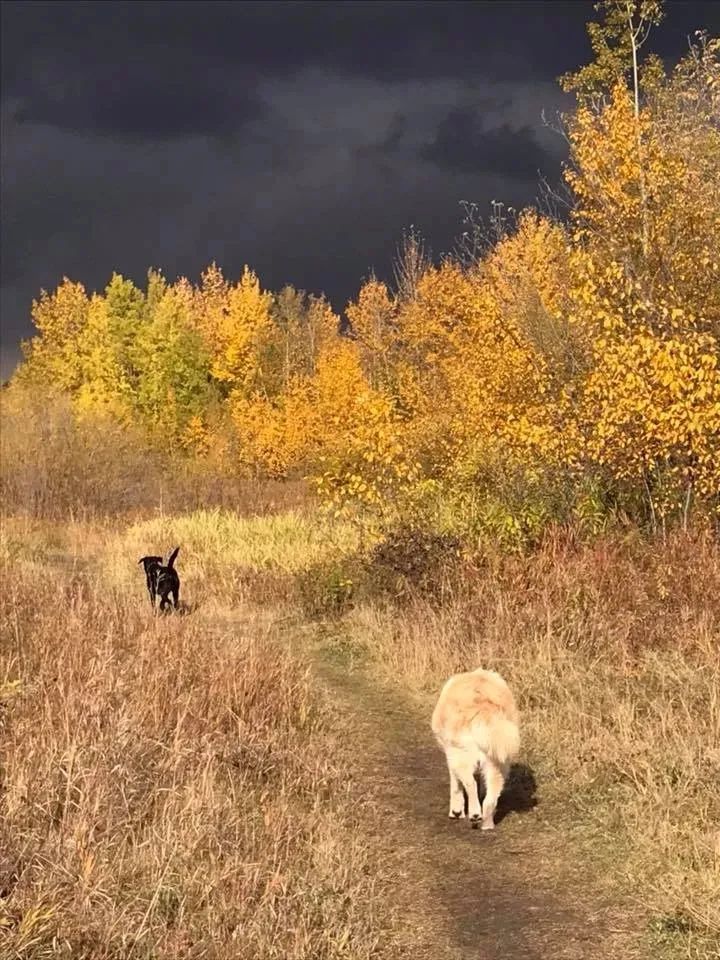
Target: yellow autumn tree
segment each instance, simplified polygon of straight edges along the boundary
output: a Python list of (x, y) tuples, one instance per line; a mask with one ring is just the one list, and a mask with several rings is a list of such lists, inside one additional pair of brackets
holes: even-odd
[(716, 343), (705, 335), (660, 338), (647, 330), (634, 332), (628, 337), (608, 343), (586, 383), (583, 396), (586, 441), (589, 455), (600, 465), (608, 466), (617, 479), (645, 485), (650, 508), (661, 515), (673, 510), (687, 509), (693, 494), (712, 499), (720, 490), (720, 373)]
[(214, 355), (220, 352), (222, 345), (225, 327), (225, 320), (228, 309), (230, 286), (218, 264), (214, 262), (202, 273), (199, 286), (196, 292), (195, 307), (193, 314), (194, 323)]
[(392, 379), (393, 350), (397, 331), (396, 326), (398, 306), (393, 300), (386, 285), (372, 277), (361, 286), (356, 302), (347, 304), (346, 315), (350, 325), (351, 334), (361, 346), (364, 366), (373, 385), (390, 387)]
[[(548, 361), (537, 345), (540, 310), (554, 311), (557, 305), (552, 299), (553, 246), (547, 244), (548, 269), (541, 269), (543, 235), (537, 240), (537, 250), (527, 239), (535, 228), (544, 233), (547, 225), (529, 216), (522, 220), (520, 240), (508, 238), (476, 271), (464, 271), (457, 265), (448, 263), (427, 272), (419, 283), (415, 300), (407, 305), (399, 322), (407, 357), (399, 376), (402, 407), (413, 410), (414, 438), (418, 457), (428, 463), (427, 475), (441, 476), (446, 470), (467, 475), (500, 457), (529, 457), (523, 448), (531, 443), (535, 455), (552, 436), (552, 425), (547, 415)], [(556, 322), (549, 316), (542, 323), (544, 330)], [(550, 284), (544, 290), (541, 277)]]
[(318, 362), (317, 372), (310, 386), (309, 398), (314, 414), (310, 421), (315, 423), (321, 440), (317, 454), (318, 468), (315, 475), (316, 488), (325, 499), (339, 509), (347, 505), (359, 505), (381, 513), (404, 499), (418, 478), (418, 465), (414, 463), (403, 434), (405, 425), (391, 397), (371, 385), (364, 372), (359, 349), (355, 343), (338, 341), (327, 350)]
[(326, 345), (338, 336), (340, 320), (324, 297), (310, 296), (287, 285), (273, 298), (271, 309), (271, 326), (264, 340), (261, 351), (262, 383), (265, 396), (272, 398), (286, 390), (295, 378), (314, 374), (319, 354)]
[(83, 285), (65, 278), (52, 295), (43, 290), (39, 298), (33, 301), (31, 315), (38, 334), (24, 345), (25, 365), (21, 375), (50, 383), (62, 390), (75, 391), (82, 381), (83, 375), (79, 346), (79, 341), (87, 325), (90, 302)]
[(241, 460), (245, 468), (284, 477), (308, 470), (322, 499), (338, 508), (361, 505), (375, 510), (392, 503), (411, 487), (416, 477), (402, 441), (402, 424), (394, 412), (392, 400), (372, 387), (365, 374), (358, 344), (337, 335), (327, 341), (319, 353), (315, 369), (311, 375), (297, 375), (274, 401), (263, 395), (235, 399), (232, 406), (233, 421), (237, 432)]
[(250, 268), (245, 267), (240, 281), (227, 292), (226, 308), (209, 313), (217, 325), (207, 330), (214, 352), (211, 369), (213, 377), (231, 390), (250, 391), (261, 375), (260, 362), (260, 346), (271, 327), (270, 311), (272, 300), (271, 294), (262, 290), (259, 279)]
[(298, 374), (289, 383), (286, 390), (273, 400), (262, 394), (235, 398), (232, 407), (232, 415), (238, 435), (244, 463), (247, 467), (258, 466), (276, 476), (284, 476), (296, 469), (311, 465), (320, 452), (332, 445), (339, 447), (355, 423), (353, 408), (356, 399), (368, 389), (355, 345), (339, 339), (327, 344), (319, 355), (315, 372), (311, 375)]
[(626, 489), (641, 491), (652, 516), (686, 511), (693, 496), (716, 504), (720, 487), (718, 436), (719, 281), (720, 175), (720, 133), (717, 127), (717, 45), (707, 43), (693, 49), (668, 83), (659, 86), (638, 113), (629, 90), (619, 82), (604, 106), (580, 106), (570, 130), (572, 165), (566, 176), (575, 196), (570, 323), (577, 341), (584, 344), (585, 375), (576, 384), (579, 448), (576, 452), (588, 470), (595, 466)]

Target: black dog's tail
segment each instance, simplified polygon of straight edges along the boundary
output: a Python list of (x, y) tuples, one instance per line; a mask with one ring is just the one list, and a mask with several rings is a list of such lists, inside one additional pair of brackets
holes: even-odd
[(168, 559), (167, 567), (172, 570), (175, 560), (179, 552), (180, 547), (178, 546), (173, 550)]

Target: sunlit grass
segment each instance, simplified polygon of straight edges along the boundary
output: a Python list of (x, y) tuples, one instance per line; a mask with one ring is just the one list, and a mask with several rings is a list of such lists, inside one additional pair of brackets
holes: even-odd
[[(192, 956), (280, 960), (369, 960), (380, 955), (384, 914), (378, 859), (356, 835), (342, 744), (336, 736), (333, 710), (316, 686), (305, 660), (280, 641), (272, 619), (234, 597), (231, 609), (223, 610), (215, 580), (191, 580), (193, 596), (216, 602), (212, 615), (152, 618), (144, 596), (144, 579), (135, 562), (136, 547), (146, 543), (144, 526), (127, 531), (68, 524), (64, 532), (47, 526), (48, 539), (43, 547), (41, 527), (6, 525), (0, 551), (4, 587), (0, 599), (0, 769), (0, 955), (26, 959), (176, 960)], [(245, 525), (206, 515), (150, 526), (160, 538), (180, 532), (191, 558), (200, 550), (231, 549), (238, 531), (255, 537), (250, 553), (235, 551), (249, 563), (269, 562), (281, 545), (308, 536), (298, 519)], [(120, 589), (120, 578), (137, 577), (137, 589)], [(258, 541), (262, 530), (271, 531), (265, 552)]]
[(122, 548), (129, 556), (139, 552), (166, 552), (172, 545), (180, 544), (184, 561), (214, 562), (256, 571), (271, 570), (292, 573), (305, 569), (311, 564), (350, 553), (358, 547), (360, 540), (358, 528), (346, 522), (336, 521), (318, 511), (314, 513), (289, 512), (259, 517), (244, 518), (227, 511), (195, 511), (187, 515), (149, 520), (131, 526), (123, 537)]
[[(272, 956), (311, 957), (316, 942), (327, 942), (326, 957), (372, 956), (373, 923), (361, 902), (344, 928), (331, 906), (327, 934), (309, 916), (324, 897), (314, 886), (338, 883), (373, 898), (354, 871), (365, 869), (361, 851), (348, 853), (326, 814), (343, 750), (326, 738), (327, 716), (305, 663), (283, 649), (290, 631), (302, 625), (294, 582), (319, 567), (313, 590), (334, 590), (336, 581), (321, 574), (324, 563), (337, 570), (364, 545), (358, 528), (311, 510), (247, 518), (212, 510), (132, 524), (53, 523), (5, 518), (0, 539), (4, 584), (0, 679), (0, 715), (13, 719), (3, 746), (5, 785), (1, 850), (29, 864), (4, 910), (16, 943), (31, 956), (72, 955), (43, 953), (59, 929), (76, 950), (80, 933), (100, 943), (109, 958), (123, 956), (133, 938), (154, 943), (157, 957), (183, 956), (177, 930), (190, 940), (215, 927), (235, 896), (282, 911), (289, 896), (302, 938), (292, 944), (276, 929)], [(610, 895), (628, 896), (666, 956), (712, 960), (720, 934), (720, 607), (720, 555), (711, 539), (677, 538), (662, 546), (634, 538), (587, 546), (552, 543), (528, 556), (503, 557), (501, 552), (456, 570), (440, 603), (410, 592), (401, 603), (372, 597), (372, 568), (365, 568), (365, 592), (338, 610), (332, 627), (351, 648), (367, 652), (384, 679), (428, 706), (448, 673), (483, 663), (503, 671), (519, 695), (527, 758), (536, 771), (543, 808), (557, 817), (558, 842), (582, 858)], [(147, 552), (165, 553), (177, 543), (182, 547), (178, 563), (192, 616), (151, 621), (139, 557)], [(271, 859), (273, 874), (255, 871), (227, 886), (220, 862), (197, 866), (213, 845), (237, 851), (237, 870)], [(231, 757), (244, 749), (243, 770), (218, 769), (218, 756)], [(370, 952), (343, 953), (351, 928)], [(277, 853), (300, 823), (307, 840)], [(280, 800), (274, 805), (266, 777), (279, 777)], [(263, 943), (258, 938), (237, 949), (241, 958)]]
[(666, 545), (605, 543), (568, 550), (552, 546), (526, 557), (507, 558), (492, 569), (470, 571), (440, 608), (420, 596), (402, 607), (364, 602), (348, 613), (341, 628), (346, 643), (366, 651), (381, 674), (413, 691), (429, 712), (442, 683), (451, 673), (481, 665), (498, 669), (516, 689), (523, 720), (524, 754), (536, 771), (545, 810), (553, 809), (561, 836), (572, 835), (599, 880), (636, 903), (657, 949), (668, 947), (668, 956), (712, 960), (720, 947), (720, 552), (712, 540), (680, 538)]

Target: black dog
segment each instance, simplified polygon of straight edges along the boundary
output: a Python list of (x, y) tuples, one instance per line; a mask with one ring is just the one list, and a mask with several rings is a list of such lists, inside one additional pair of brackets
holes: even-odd
[(148, 592), (150, 596), (151, 606), (155, 609), (156, 596), (160, 596), (159, 610), (163, 611), (170, 603), (169, 597), (171, 594), (174, 608), (178, 609), (180, 582), (178, 574), (174, 568), (174, 563), (180, 548), (176, 547), (169, 556), (167, 565), (163, 566), (161, 556), (148, 556), (141, 558), (138, 562), (144, 565)]

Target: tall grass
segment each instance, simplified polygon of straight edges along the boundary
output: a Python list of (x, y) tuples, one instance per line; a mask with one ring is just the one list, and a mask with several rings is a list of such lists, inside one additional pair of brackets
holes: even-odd
[(4, 541), (0, 652), (0, 766), (3, 776), (0, 798), (0, 953), (9, 958), (226, 958), (368, 958), (380, 955), (378, 944), (385, 920), (377, 864), (353, 833), (353, 813), (345, 784), (343, 747), (335, 738), (333, 712), (315, 688), (306, 664), (278, 644), (270, 616), (243, 606), (240, 596), (216, 596), (215, 616), (156, 618), (102, 561), (125, 544), (104, 530), (95, 541), (85, 539), (85, 565), (74, 562), (66, 543), (44, 548), (37, 537), (30, 556), (7, 534)]
[(78, 419), (67, 396), (53, 391), (35, 394), (23, 384), (12, 384), (0, 393), (0, 497), (5, 513), (39, 519), (78, 520), (175, 514), (210, 507), (223, 508), (246, 514), (265, 514), (304, 506), (310, 495), (304, 482), (283, 482), (236, 476), (229, 467), (183, 456), (182, 450), (158, 450), (137, 430), (97, 414)]
[(523, 717), (525, 752), (537, 774), (542, 802), (559, 817), (558, 828), (584, 843), (588, 861), (613, 889), (622, 888), (638, 902), (658, 950), (663, 943), (674, 957), (715, 958), (720, 946), (720, 550), (710, 538), (676, 536), (664, 545), (636, 539), (601, 541), (589, 546), (558, 540), (527, 556), (487, 555), (465, 566), (440, 604), (424, 592), (398, 602), (363, 601), (347, 612), (340, 629), (354, 646), (367, 651), (386, 678), (398, 679), (429, 707), (442, 682), (450, 673), (483, 665), (502, 671), (517, 692)]
[(145, 548), (149, 544), (182, 543), (186, 554), (233, 568), (242, 568), (255, 571), (266, 570), (295, 573), (313, 564), (351, 553), (361, 544), (360, 528), (348, 522), (336, 521), (315, 511), (312, 515), (296, 510), (259, 517), (242, 517), (233, 512), (217, 510), (199, 510), (188, 514), (149, 520), (130, 526), (123, 541), (123, 548), (130, 552)]
[[(346, 958), (388, 956), (389, 891), (377, 868), (382, 856), (362, 834), (353, 841), (354, 816), (343, 774), (349, 748), (334, 732), (336, 719), (301, 656), (279, 640), (279, 624), (332, 614), (332, 632), (368, 654), (379, 678), (428, 707), (448, 673), (481, 664), (504, 672), (520, 697), (527, 757), (538, 778), (541, 808), (557, 819), (561, 855), (581, 856), (596, 876), (637, 899), (655, 945), (673, 957), (714, 960), (720, 950), (720, 550), (710, 534), (675, 535), (663, 543), (619, 531), (586, 544), (568, 534), (548, 535), (536, 550), (510, 554), (486, 541), (470, 549), (455, 536), (402, 531), (377, 544), (353, 524), (332, 520), (311, 507), (296, 489), (235, 488), (234, 509), (208, 495), (178, 493), (175, 513), (159, 497), (153, 463), (127, 450), (120, 459), (72, 425), (65, 435), (52, 418), (66, 415), (52, 410), (47, 434), (4, 430), (0, 478), (8, 498), (0, 543), (3, 584), (0, 614), (0, 953), (23, 958)], [(152, 620), (137, 559), (147, 552), (164, 553), (179, 544), (186, 616)]]

